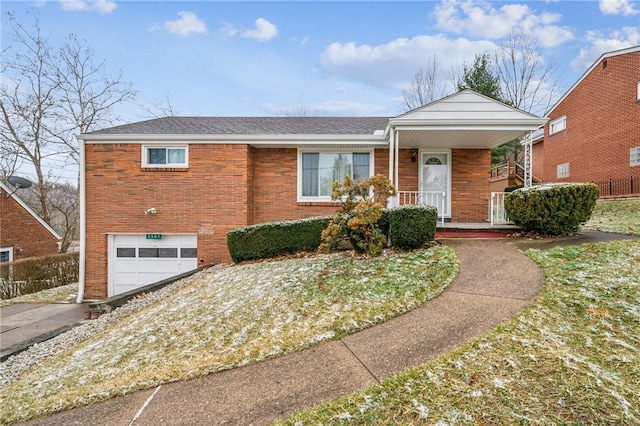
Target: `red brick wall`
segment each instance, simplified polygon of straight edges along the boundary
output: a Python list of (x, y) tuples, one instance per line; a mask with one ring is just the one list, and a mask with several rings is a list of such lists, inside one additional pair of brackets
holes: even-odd
[[(189, 146), (189, 169), (141, 169), (141, 146), (133, 144), (86, 144), (86, 207), (87, 227), (85, 299), (103, 298), (107, 296), (107, 233), (194, 233), (198, 235), (198, 259), (200, 266), (230, 260), (226, 244), (226, 234), (229, 230), (246, 225), (253, 216), (249, 208), (253, 197), (248, 180), (251, 175), (251, 148), (246, 145), (203, 145), (195, 144)], [(144, 211), (153, 206), (158, 212), (154, 215), (145, 215)]]
[(12, 197), (7, 198), (7, 194), (2, 190), (0, 190), (0, 248), (13, 247), (13, 260), (50, 255), (58, 253), (57, 239), (46, 228)]
[(490, 194), (491, 150), (453, 149), (451, 155), (452, 171), (451, 206), (452, 222), (463, 222), (472, 223), (486, 222), (488, 217), (488, 209)]
[(537, 143), (532, 146), (532, 171), (533, 177), (543, 181), (545, 180), (544, 161), (544, 141)]
[[(549, 123), (545, 127), (544, 156), (544, 180), (549, 181), (602, 181), (612, 178), (626, 178), (640, 175), (640, 166), (629, 167), (629, 149), (640, 145), (640, 104), (637, 100), (637, 85), (640, 80), (640, 52), (606, 58), (606, 68), (603, 60), (585, 78), (550, 114), (550, 121), (566, 115), (566, 130), (549, 136)], [(570, 174), (568, 178), (557, 179), (557, 164), (569, 163)]]
[[(108, 271), (107, 266), (108, 234), (127, 233), (186, 233), (198, 235), (198, 257), (200, 265), (230, 261), (226, 243), (226, 234), (229, 230), (250, 224), (331, 214), (341, 206), (337, 203), (298, 203), (297, 198), (297, 150), (293, 148), (255, 149), (247, 145), (233, 145), (197, 144), (189, 146), (189, 169), (141, 169), (141, 146), (136, 144), (87, 144), (86, 149), (86, 212), (87, 222), (85, 299), (105, 298), (107, 294)], [(454, 221), (478, 222), (486, 220), (489, 189), (490, 150), (452, 150), (452, 212)], [(418, 190), (418, 163), (412, 163), (410, 150), (400, 150), (400, 190)], [(388, 150), (379, 148), (375, 153), (374, 173), (388, 174)], [(154, 215), (145, 215), (144, 211), (153, 206), (158, 212)]]

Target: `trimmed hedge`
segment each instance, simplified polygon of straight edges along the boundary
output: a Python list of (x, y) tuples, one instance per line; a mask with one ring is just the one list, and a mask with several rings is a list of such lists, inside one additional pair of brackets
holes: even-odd
[(42, 257), (28, 258), (0, 264), (0, 299), (7, 299), (78, 282), (79, 272), (79, 253), (66, 253)]
[(227, 233), (227, 244), (232, 260), (237, 263), (246, 260), (251, 260), (267, 258), (304, 251), (316, 251), (320, 243), (320, 235), (327, 226), (331, 218), (330, 216), (323, 216), (311, 218), (254, 225), (233, 230)]
[(563, 236), (577, 232), (581, 224), (589, 220), (599, 194), (599, 187), (592, 183), (562, 183), (539, 185), (516, 190), (505, 196), (505, 208), (509, 218), (518, 226), (527, 231), (535, 231), (551, 235)]
[(401, 249), (415, 249), (434, 239), (437, 223), (438, 212), (436, 208), (432, 206), (418, 205), (404, 205), (389, 209), (389, 220), (390, 234), (392, 245)]

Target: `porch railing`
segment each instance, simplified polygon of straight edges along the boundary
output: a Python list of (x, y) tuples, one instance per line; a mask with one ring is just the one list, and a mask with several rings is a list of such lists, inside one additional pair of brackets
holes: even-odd
[(505, 196), (508, 194), (504, 192), (492, 192), (490, 201), (489, 206), (489, 219), (491, 226), (496, 225), (503, 224), (507, 224), (511, 223), (507, 215), (504, 205)]
[(444, 224), (445, 214), (446, 192), (438, 191), (398, 191), (398, 201), (399, 205), (416, 205), (414, 204), (434, 206), (438, 212), (438, 216), (441, 220), (442, 224)]

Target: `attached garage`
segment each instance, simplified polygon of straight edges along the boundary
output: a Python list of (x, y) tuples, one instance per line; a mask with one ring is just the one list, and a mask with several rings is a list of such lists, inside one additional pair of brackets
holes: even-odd
[(120, 294), (197, 268), (197, 234), (110, 234), (109, 239), (109, 277), (108, 296)]

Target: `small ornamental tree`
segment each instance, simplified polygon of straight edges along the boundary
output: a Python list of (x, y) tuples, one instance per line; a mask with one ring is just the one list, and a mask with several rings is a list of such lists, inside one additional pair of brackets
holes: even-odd
[(336, 250), (342, 241), (349, 241), (356, 252), (377, 255), (382, 253), (383, 243), (383, 235), (376, 223), (382, 217), (383, 203), (387, 197), (395, 195), (395, 190), (386, 176), (382, 175), (377, 175), (365, 180), (356, 181), (349, 176), (345, 176), (344, 182), (334, 182), (332, 186), (332, 200), (341, 200), (342, 208), (330, 221), (321, 236), (321, 243), (317, 251), (324, 253)]

